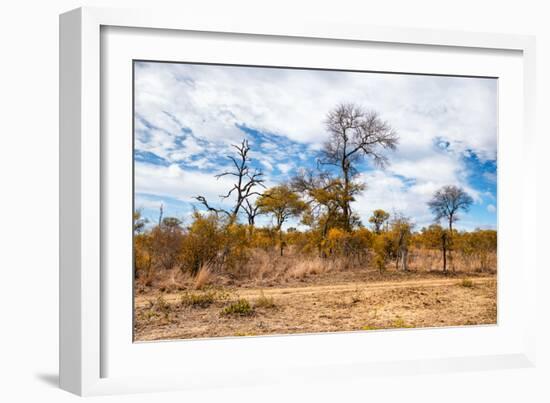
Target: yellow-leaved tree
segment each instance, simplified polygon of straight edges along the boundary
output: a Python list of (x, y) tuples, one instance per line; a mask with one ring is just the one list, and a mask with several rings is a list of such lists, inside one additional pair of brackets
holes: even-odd
[(258, 198), (257, 203), (260, 212), (264, 214), (268, 214), (272, 216), (274, 220), (274, 226), (279, 235), (279, 242), (280, 254), (282, 257), (285, 244), (283, 238), (282, 226), (289, 218), (299, 216), (307, 209), (307, 205), (304, 201), (300, 199), (299, 195), (295, 192), (286, 184), (282, 184), (268, 189)]

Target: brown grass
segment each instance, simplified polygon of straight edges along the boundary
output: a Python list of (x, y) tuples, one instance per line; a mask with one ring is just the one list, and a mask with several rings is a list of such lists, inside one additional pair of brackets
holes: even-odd
[(213, 275), (212, 277), (212, 272), (209, 266), (205, 265), (203, 265), (199, 270), (195, 278), (194, 283), (194, 288), (198, 290), (199, 290), (203, 288), (211, 282)]
[(496, 273), (496, 254), (491, 255), (488, 260), (492, 264), (491, 268), (482, 269), (467, 259), (454, 252), (447, 274), (442, 272), (442, 255), (436, 251), (412, 249), (409, 255), (409, 273), (397, 271), (393, 262), (388, 263), (384, 272), (380, 274), (373, 265), (373, 259), (368, 258), (363, 261), (357, 261), (345, 257), (335, 258), (321, 258), (317, 256), (308, 256), (297, 254), (289, 247), (281, 257), (277, 251), (252, 250), (246, 264), (231, 273), (220, 273), (207, 266), (203, 266), (195, 276), (184, 273), (178, 268), (171, 270), (157, 270), (147, 286), (141, 279), (136, 281), (136, 295), (160, 292), (168, 293), (191, 289), (200, 290), (210, 286), (223, 287), (271, 287), (283, 284), (306, 283), (330, 283), (335, 275), (350, 281), (365, 280), (377, 281), (430, 276), (443, 276), (472, 277)]
[(137, 281), (136, 288), (137, 292), (144, 292), (149, 289), (151, 289), (163, 292), (174, 292), (188, 288), (189, 275), (183, 273), (178, 267), (170, 270), (159, 269), (151, 279), (149, 279), (149, 285), (143, 284)]
[[(451, 252), (450, 259), (448, 255), (448, 270), (451, 272), (465, 272), (492, 273), (496, 273), (496, 253), (492, 253), (487, 256), (486, 268), (481, 266), (477, 258), (465, 256), (457, 252)], [(409, 254), (409, 269), (419, 271), (442, 271), (443, 263), (442, 253), (440, 251), (412, 248)]]
[(269, 297), (265, 295), (263, 290), (262, 290), (260, 295), (256, 300), (254, 304), (255, 307), (262, 308), (268, 308), (268, 309), (277, 307), (276, 306), (276, 305), (273, 297)]

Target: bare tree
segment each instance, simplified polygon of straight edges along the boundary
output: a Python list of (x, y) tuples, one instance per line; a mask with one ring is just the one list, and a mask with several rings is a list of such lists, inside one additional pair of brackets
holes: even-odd
[(162, 223), (164, 210), (163, 203), (161, 203), (159, 209), (158, 227), (161, 227)]
[(352, 214), (350, 205), (354, 198), (350, 191), (352, 179), (358, 172), (355, 165), (367, 156), (373, 159), (375, 164), (384, 167), (387, 163), (387, 157), (381, 152), (385, 149), (394, 150), (398, 143), (398, 136), (394, 129), (386, 122), (380, 119), (376, 112), (364, 109), (354, 104), (341, 104), (328, 113), (325, 124), (330, 136), (322, 149), (320, 163), (332, 165), (338, 167), (342, 172), (344, 191), (344, 204), (343, 213), (346, 230), (351, 230), (351, 220)]
[(263, 213), (260, 210), (260, 206), (256, 203), (252, 202), (247, 198), (244, 203), (242, 207), (245, 212), (247, 216), (248, 223), (252, 228), (255, 224), (255, 220), (258, 215)]
[(228, 210), (220, 208), (216, 208), (210, 205), (204, 196), (197, 196), (196, 199), (200, 202), (210, 211), (226, 214), (230, 223), (234, 223), (237, 219), (239, 211), (242, 209), (246, 211), (245, 204), (250, 197), (261, 195), (254, 189), (257, 187), (265, 187), (262, 171), (256, 169), (252, 171), (249, 166), (250, 161), (249, 154), (250, 148), (248, 140), (244, 139), (240, 145), (232, 145), (237, 151), (238, 157), (228, 156), (235, 168), (231, 170), (223, 172), (215, 176), (218, 179), (224, 176), (233, 176), (237, 179), (226, 195), (220, 195), (220, 198), (227, 199), (233, 195), (235, 198), (235, 203), (232, 209)]
[(435, 192), (433, 198), (427, 203), (434, 216), (436, 222), (442, 219), (446, 219), (448, 223), (448, 235), (444, 231), (442, 235), (443, 249), (443, 271), (446, 272), (447, 260), (447, 252), (449, 255), (449, 260), (452, 260), (451, 252), (452, 248), (453, 223), (459, 219), (458, 214), (459, 211), (467, 212), (473, 202), (472, 197), (465, 192), (462, 188), (452, 185), (448, 185), (441, 188)]
[(454, 222), (459, 221), (458, 213), (460, 210), (467, 212), (473, 202), (472, 197), (465, 192), (462, 188), (452, 185), (444, 186), (435, 192), (432, 198), (427, 204), (434, 215), (435, 221), (439, 221), (442, 219), (446, 219), (448, 223), (448, 227), (451, 234), (453, 230), (452, 226)]
[(134, 222), (133, 227), (135, 234), (139, 234), (143, 232), (148, 222), (149, 222), (147, 218), (142, 217), (142, 213), (140, 209), (134, 211), (133, 216), (133, 220)]

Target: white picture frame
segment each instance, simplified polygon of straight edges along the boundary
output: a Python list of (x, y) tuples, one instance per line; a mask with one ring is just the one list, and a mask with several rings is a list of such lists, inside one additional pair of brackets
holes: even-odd
[[(295, 383), (299, 380), (338, 380), (381, 373), (391, 375), (448, 371), (527, 367), (535, 363), (535, 323), (528, 313), (519, 318), (520, 311), (535, 312), (536, 267), (534, 245), (524, 235), (535, 232), (534, 98), (535, 86), (535, 39), (529, 36), (375, 27), (311, 21), (303, 22), (259, 20), (218, 20), (151, 10), (117, 10), (97, 8), (80, 8), (60, 16), (60, 384), (62, 388), (80, 395), (89, 395), (248, 385), (277, 382)], [(106, 42), (101, 32), (110, 27), (121, 29), (153, 29), (157, 32), (193, 32), (194, 36), (211, 34), (252, 36), (255, 41), (284, 39), (307, 45), (311, 41), (330, 41), (333, 47), (349, 44), (376, 44), (382, 46), (416, 47), (422, 51), (462, 50), (479, 55), (494, 52), (511, 52), (515, 55), (511, 65), (509, 84), (519, 96), (519, 104), (503, 104), (501, 114), (520, 104), (522, 113), (513, 121), (503, 120), (520, 132), (500, 139), (499, 147), (521, 148), (523, 164), (517, 171), (499, 170), (499, 188), (511, 195), (520, 216), (509, 222), (510, 234), (500, 239), (503, 210), (499, 209), (499, 261), (502, 257), (501, 242), (514, 242), (519, 245), (510, 257), (521, 269), (502, 278), (499, 267), (499, 295), (515, 285), (515, 295), (522, 298), (515, 317), (499, 322), (499, 326), (471, 331), (460, 329), (378, 332), (373, 334), (349, 333), (327, 336), (311, 335), (152, 343), (136, 349), (125, 335), (128, 349), (114, 340), (123, 333), (111, 325), (117, 318), (109, 294), (118, 283), (104, 271), (107, 264), (109, 246), (105, 244), (106, 212), (110, 192), (107, 147), (118, 147), (102, 136), (110, 127), (106, 121), (105, 94), (118, 94), (128, 98), (122, 87), (110, 89), (111, 81), (102, 80)], [(430, 354), (402, 355), (407, 351), (396, 349), (394, 357), (351, 357), (353, 347), (367, 338), (377, 343), (409, 343), (426, 344), (425, 340), (462, 340), (467, 348), (476, 340), (483, 340), (477, 348), (435, 349)], [(215, 372), (197, 362), (202, 354), (190, 354), (194, 351), (211, 351), (208, 360), (243, 357), (237, 365), (250, 373), (245, 377), (233, 376), (223, 364)], [(155, 375), (120, 366), (114, 371), (105, 363), (118, 360), (132, 363), (132, 353), (148, 366), (163, 364), (166, 370)], [(319, 339), (329, 352), (342, 345), (341, 355), (327, 354), (326, 360), (315, 356), (309, 346), (319, 347)], [(172, 354), (187, 354), (188, 360), (185, 364), (167, 362)], [(302, 353), (282, 358), (280, 348)], [(486, 347), (498, 337), (505, 341), (490, 350)], [(122, 114), (130, 113), (128, 104), (123, 102), (118, 105)], [(499, 311), (512, 303), (499, 297)], [(186, 373), (185, 366), (195, 366), (196, 376)], [(522, 192), (514, 192), (508, 184), (521, 186)], [(429, 73), (438, 74), (436, 59)], [(230, 354), (230, 350), (247, 351), (240, 356)], [(505, 333), (508, 325), (516, 330)], [(472, 68), (463, 66), (465, 74)], [(264, 374), (257, 370), (266, 366)], [(267, 370), (271, 365), (277, 372)]]

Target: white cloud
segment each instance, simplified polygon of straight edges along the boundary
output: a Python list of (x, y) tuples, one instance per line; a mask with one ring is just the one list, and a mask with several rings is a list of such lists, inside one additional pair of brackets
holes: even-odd
[(182, 126), (190, 128), (198, 136), (215, 141), (225, 140), (237, 141), (243, 136), (236, 124), (245, 124), (256, 129), (286, 136), (294, 140), (319, 145), (326, 137), (323, 121), (327, 112), (340, 102), (355, 102), (376, 110), (400, 132), (413, 132), (404, 140), (405, 146), (414, 146), (415, 141), (421, 145), (437, 136), (448, 139), (456, 150), (473, 149), (486, 158), (494, 157), (496, 150), (496, 80), (484, 79), (322, 71), (210, 66), (183, 64), (150, 63), (139, 65), (136, 71), (136, 112), (155, 125), (171, 133), (177, 133)]
[(164, 200), (160, 199), (161, 200), (155, 200), (141, 196), (136, 196), (135, 201), (135, 205), (136, 209), (152, 209), (157, 210), (159, 209), (161, 205), (165, 205), (166, 204)]
[(490, 213), (494, 213), (496, 212), (496, 208), (493, 204), (489, 204), (487, 207), (487, 211)]
[(271, 162), (264, 158), (265, 159), (260, 159), (261, 166), (262, 164), (264, 168), (271, 172), (274, 168), (272, 163)]
[(212, 205), (229, 206), (231, 201), (222, 201), (219, 196), (227, 189), (230, 189), (232, 185), (231, 179), (227, 177), (216, 178), (210, 174), (206, 173), (190, 171), (185, 171), (175, 163), (167, 167), (143, 163), (135, 163), (135, 188), (137, 193), (157, 195), (172, 198), (186, 202), (196, 202), (195, 197), (199, 195), (205, 196)]
[(382, 209), (393, 214), (398, 213), (403, 214), (413, 219), (418, 227), (426, 226), (433, 223), (433, 216), (428, 207), (428, 203), (437, 189), (449, 183), (454, 183), (464, 188), (472, 197), (475, 203), (482, 203), (482, 198), (479, 192), (466, 183), (456, 174), (449, 174), (450, 176), (434, 172), (433, 176), (424, 176), (421, 171), (413, 184), (408, 183), (409, 180), (393, 175), (391, 170), (376, 170), (366, 173), (360, 174), (357, 179), (367, 185), (366, 190), (356, 197), (353, 207), (360, 215), (364, 224), (368, 224), (368, 220), (374, 209)]
[(375, 172), (360, 175), (359, 180), (367, 184), (367, 189), (361, 194), (357, 196), (353, 206), (354, 210), (358, 212), (361, 217), (364, 225), (368, 223), (368, 219), (372, 214), (373, 210), (378, 209), (382, 209), (392, 214), (401, 213), (414, 219), (419, 226), (426, 225), (433, 221), (432, 217), (427, 207), (427, 203), (436, 188), (430, 184), (414, 185), (410, 187), (401, 179), (392, 175), (388, 172), (380, 171), (373, 171)]
[(284, 174), (286, 174), (295, 167), (294, 166), (294, 165), (290, 163), (279, 163), (277, 166), (280, 171)]

